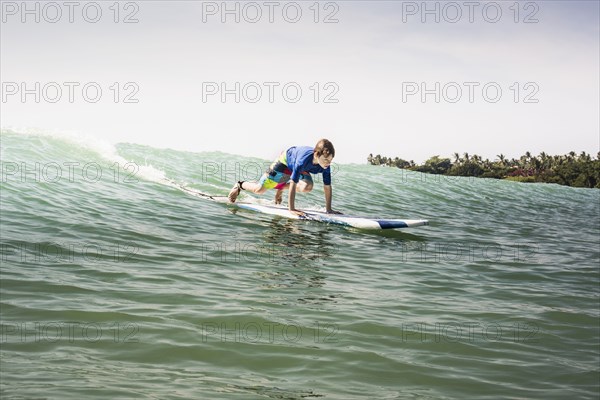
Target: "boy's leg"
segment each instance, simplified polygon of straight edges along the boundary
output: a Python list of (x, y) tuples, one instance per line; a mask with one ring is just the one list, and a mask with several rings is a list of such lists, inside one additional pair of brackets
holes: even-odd
[(242, 185), (242, 189), (257, 194), (262, 194), (264, 193), (269, 189), (265, 187), (259, 182), (254, 182), (245, 181)]
[(277, 189), (275, 195), (275, 204), (281, 204), (282, 202), (282, 197), (283, 189)]
[[(281, 157), (286, 153), (282, 153), (279, 159), (275, 160), (274, 162), (258, 182), (243, 182), (241, 188), (238, 183), (233, 187), (228, 196), (230, 201), (234, 202), (242, 189), (258, 194), (262, 194), (270, 189), (276, 189), (275, 200), (276, 205), (282, 202), (282, 190), (290, 187), (288, 183), (291, 172), (284, 163), (285, 159), (282, 162)], [(304, 192), (312, 190), (312, 179), (309, 173), (301, 174), (301, 182), (299, 182), (298, 190)]]
[[(265, 186), (265, 178), (258, 182), (252, 182), (246, 181), (242, 183), (241, 189), (237, 183), (231, 190), (228, 196), (231, 203), (235, 202), (240, 192), (240, 189), (246, 190), (256, 194), (263, 194), (272, 187), (267, 187), (269, 182)], [(297, 185), (297, 192), (310, 192), (313, 187), (313, 182), (309, 175), (303, 175)], [(289, 189), (290, 183), (280, 184), (274, 187), (276, 189), (275, 198), (275, 204), (282, 204), (282, 196), (283, 190)]]
[(245, 181), (240, 183), (236, 183), (229, 193), (228, 196), (230, 202), (234, 203), (239, 195), (241, 190), (246, 190), (256, 194), (262, 194), (269, 189), (263, 185), (264, 181), (262, 178), (260, 182), (251, 182)]
[[(297, 193), (298, 192), (310, 192), (313, 188), (313, 182), (312, 177), (308, 174), (302, 174), (299, 181), (296, 186)], [(288, 189), (289, 189), (290, 183), (288, 182), (283, 186), (281, 186), (281, 190)]]
[[(308, 174), (302, 174), (300, 179), (296, 187), (298, 192), (309, 192), (313, 189), (313, 184), (312, 177)], [(275, 187), (276, 191), (275, 198), (275, 204), (282, 204), (282, 198), (283, 190), (288, 190), (291, 183), (287, 182), (284, 184), (280, 184)]]

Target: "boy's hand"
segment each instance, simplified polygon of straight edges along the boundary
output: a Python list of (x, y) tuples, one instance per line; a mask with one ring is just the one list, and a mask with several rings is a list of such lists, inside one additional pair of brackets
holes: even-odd
[(326, 211), (328, 214), (342, 214), (344, 213), (335, 210), (330, 209)]

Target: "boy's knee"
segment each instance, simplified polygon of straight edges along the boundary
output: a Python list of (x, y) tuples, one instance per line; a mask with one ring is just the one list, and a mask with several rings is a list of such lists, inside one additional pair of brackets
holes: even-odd
[(305, 192), (309, 192), (312, 191), (313, 187), (313, 186), (312, 182), (311, 184), (307, 184), (304, 189), (303, 191)]

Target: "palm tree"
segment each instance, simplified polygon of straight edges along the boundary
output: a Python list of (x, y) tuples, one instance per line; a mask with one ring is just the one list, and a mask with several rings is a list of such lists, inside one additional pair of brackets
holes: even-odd
[(590, 156), (584, 151), (582, 151), (579, 158), (583, 161), (586, 162), (591, 161)]
[(546, 153), (542, 151), (539, 156), (541, 161), (541, 166), (544, 170), (548, 168), (549, 167), (548, 162), (548, 157)]

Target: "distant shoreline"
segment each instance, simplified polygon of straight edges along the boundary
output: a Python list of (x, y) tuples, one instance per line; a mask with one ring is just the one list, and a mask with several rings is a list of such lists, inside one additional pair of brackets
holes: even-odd
[(415, 164), (413, 160), (407, 161), (398, 157), (394, 158), (370, 154), (366, 160), (372, 165), (382, 165), (432, 174), (503, 179), (522, 182), (534, 182), (553, 183), (568, 186), (600, 189), (600, 151), (594, 160), (589, 154), (582, 152), (578, 155), (572, 151), (567, 154), (551, 156), (543, 152), (533, 157), (529, 151), (517, 159), (506, 159), (503, 154), (499, 154), (496, 161), (490, 161), (479, 156), (466, 153), (461, 157), (459, 153), (453, 153), (454, 162), (449, 158), (443, 158), (439, 156), (433, 156), (420, 165)]

